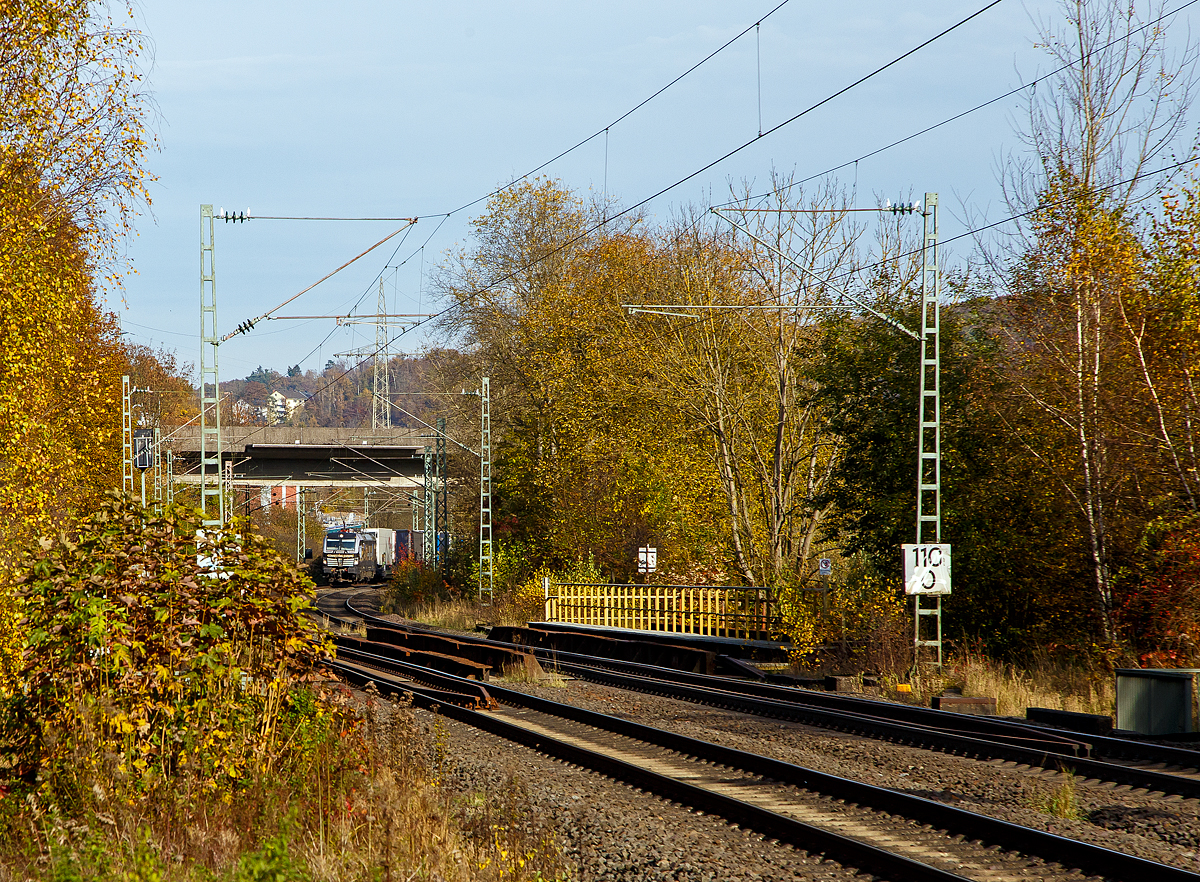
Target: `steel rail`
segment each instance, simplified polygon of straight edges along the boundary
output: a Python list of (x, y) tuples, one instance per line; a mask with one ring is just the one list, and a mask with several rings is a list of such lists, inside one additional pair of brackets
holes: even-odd
[[(788, 712), (794, 705), (806, 705), (804, 693), (784, 687), (769, 687), (745, 681), (675, 670), (636, 663), (488, 640), (455, 634), (453, 640), (511, 648), (528, 652), (566, 672), (619, 687), (661, 693), (664, 683), (694, 685), (703, 692), (675, 690), (672, 694), (685, 699), (765, 716), (785, 716), (806, 721)], [(1074, 757), (1086, 744), (1057, 735), (1031, 730), (1018, 724), (926, 711), (930, 716), (920, 722), (912, 721), (905, 725), (860, 710), (807, 715), (817, 725), (828, 726), (837, 723), (855, 723), (871, 729), (875, 736), (913, 742), (917, 733), (925, 733), (931, 743), (954, 749), (979, 751), (981, 736), (977, 728), (985, 728), (992, 737), (983, 739), (982, 744), (1003, 743), (1039, 752), (1019, 755), (1018, 762), (1034, 762), (1045, 753)], [(440, 633), (429, 629), (402, 626), (355, 608), (347, 603), (353, 613), (371, 621), (384, 630), (395, 632)], [(624, 671), (633, 680), (615, 679), (605, 669)], [(753, 689), (772, 690), (766, 695), (743, 692), (739, 687), (744, 684)], [(948, 730), (969, 730), (966, 734)], [(876, 701), (880, 707), (892, 707)]]
[[(1054, 770), (1070, 769), (1080, 776), (1200, 800), (1200, 779), (1133, 767), (1067, 754), (1065, 748), (1052, 750), (1048, 741), (1037, 747), (1021, 746), (1014, 737), (1000, 742), (996, 731), (972, 734), (944, 730), (979, 723), (980, 718), (903, 705), (858, 699), (655, 667), (652, 675), (625, 673), (615, 668), (649, 670), (650, 666), (528, 647), (454, 634), (455, 640), (513, 647), (534, 653), (539, 659), (550, 661), (558, 670), (613, 687), (654, 694), (760, 716), (787, 719), (832, 730), (852, 732), (876, 738), (980, 758), (996, 759)], [(351, 612), (389, 631), (439, 633), (431, 629), (410, 628), (357, 609), (347, 598), (346, 605)], [(850, 701), (890, 715), (886, 717), (863, 712), (814, 705)], [(982, 725), (1021, 728), (1021, 724), (986, 719)], [(917, 711), (923, 721), (936, 714), (936, 726), (917, 722)], [(721, 688), (706, 685), (718, 680)]]
[(561, 669), (591, 680), (613, 686), (729, 708), (758, 715), (791, 719), (820, 727), (871, 735), (895, 741), (935, 747), (945, 751), (1057, 770), (1069, 769), (1082, 777), (1200, 799), (1200, 780), (1158, 771), (1137, 768), (1085, 757), (1074, 756), (958, 733), (949, 733), (852, 712), (828, 710), (799, 703), (760, 699), (736, 693), (672, 683), (670, 689), (663, 689), (667, 682), (576, 665), (560, 665)]
[[(1019, 722), (959, 714), (857, 696), (827, 693), (736, 678), (701, 674), (618, 660), (590, 657), (592, 666), (609, 667), (656, 678), (704, 686), (715, 685), (727, 690), (766, 698), (774, 698), (876, 716), (884, 715), (894, 719), (905, 720), (935, 728), (952, 728), (975, 733), (989, 732), (999, 734), (1018, 731), (1090, 745), (1093, 758), (1117, 758), (1162, 763), (1190, 769), (1200, 769), (1200, 749), (1156, 743), (1142, 738), (1101, 735), (1027, 722)], [(555, 651), (537, 647), (535, 651), (551, 658)]]
[[(592, 664), (664, 679), (703, 685), (720, 683), (728, 690), (769, 698), (773, 697), (878, 716), (880, 711), (893, 718), (908, 720), (936, 728), (956, 728), (977, 733), (988, 731), (1000, 733), (1019, 730), (1091, 745), (1093, 758), (1119, 758), (1153, 762), (1200, 770), (1200, 749), (1158, 743), (1145, 738), (1103, 735), (1025, 721), (1019, 722), (948, 713), (943, 711), (849, 695), (823, 693), (795, 687), (683, 671), (619, 660), (592, 657)], [(531, 646), (530, 651), (551, 657), (555, 651)]]
[[(1198, 882), (1200, 876), (1191, 872), (893, 790), (848, 779), (543, 698), (492, 684), (488, 687), (496, 700), (666, 748), (705, 762), (717, 764), (876, 810), (898, 815), (963, 836), (1123, 882)], [(717, 815), (808, 851), (828, 852), (851, 866), (913, 880), (959, 880), (963, 877), (701, 788), (515, 725), (484, 712), (443, 703), (437, 710), (444, 715), (683, 803)], [(427, 674), (441, 682), (462, 681), (452, 675), (427, 670)], [(394, 661), (379, 655), (375, 663), (384, 667)]]
[[(446, 705), (441, 711), (445, 715), (557, 758), (592, 770), (659, 796), (723, 818), (727, 821), (808, 852), (829, 856), (845, 866), (867, 870), (889, 879), (901, 879), (913, 882), (964, 882), (965, 877), (904, 857), (855, 839), (832, 832), (733, 798), (574, 744), (523, 728), (485, 713)], [(1190, 878), (1194, 881), (1200, 877), (1180, 876), (1180, 881)]]
[[(389, 676), (391, 672), (387, 669), (393, 666), (398, 668), (399, 664), (389, 659), (386, 666), (377, 661), (368, 657), (359, 659), (357, 664), (350, 664), (344, 661), (335, 661), (327, 663), (330, 668), (364, 686), (369, 682), (374, 682), (381, 674), (390, 681), (390, 686), (412, 696), (415, 702), (418, 698), (437, 704), (453, 704), (465, 707), (492, 707), (495, 703), (490, 696), (481, 696), (444, 688), (427, 688)], [(409, 676), (416, 680), (429, 680), (422, 674), (416, 675), (409, 672)], [(430, 668), (429, 673), (435, 673)]]
[(424, 666), (387, 656), (367, 652), (356, 648), (339, 645), (337, 651), (339, 655), (378, 667), (383, 663), (384, 669), (406, 674), (412, 678), (421, 680), (449, 693), (455, 693), (463, 695), (483, 706), (491, 706), (494, 702), (488, 687), (477, 681), (440, 671)]
[[(641, 663), (586, 655), (462, 635), (454, 635), (454, 639), (464, 642), (498, 645), (533, 653), (539, 660), (613, 669), (639, 676), (693, 685), (790, 703), (811, 704), (871, 717), (899, 719), (933, 730), (957, 730), (973, 736), (994, 735), (1013, 743), (1061, 744), (1061, 752), (1075, 756), (1092, 738), (1079, 733), (1051, 730), (1010, 721), (936, 711), (931, 709), (755, 682), (742, 679), (697, 673)], [(389, 630), (440, 634), (430, 629), (403, 626), (353, 607), (347, 598), (346, 605), (355, 614)]]
[(1092, 744), (1095, 756), (1141, 760), (1200, 770), (1200, 750), (1155, 742), (1145, 738), (1087, 734), (1073, 730), (1030, 723), (1030, 727), (1071, 737), (1075, 736), (1085, 739)]

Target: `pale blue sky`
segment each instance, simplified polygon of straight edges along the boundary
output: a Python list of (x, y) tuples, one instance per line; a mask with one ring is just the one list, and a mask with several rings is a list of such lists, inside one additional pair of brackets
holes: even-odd
[[(197, 359), (199, 204), (269, 215), (409, 216), (442, 214), (529, 170), (617, 117), (776, 6), (778, 1), (752, 2), (397, 2), (145, 2), (140, 14), (156, 48), (150, 83), (160, 109), (161, 152), (152, 156), (154, 215), (143, 218), (129, 252), (139, 273), (129, 279), (121, 318), (132, 339), (173, 349), (189, 363)], [(856, 157), (1012, 88), (1046, 64), (1032, 46), (1031, 13), (1051, 11), (1052, 3), (1008, 0), (871, 81), (650, 204), (651, 215), (667, 217), (674, 206), (726, 193), (729, 179), (765, 179), (773, 166), (805, 176)], [(866, 0), (845, 4), (792, 0), (761, 25), (762, 126), (767, 129), (985, 5), (984, 0)], [(759, 126), (754, 34), (750, 34), (608, 134), (608, 189), (623, 205), (638, 201), (754, 136)], [(217, 226), (218, 317), (223, 331), (289, 297), (391, 231), (396, 225), (256, 222)], [(1011, 99), (857, 166), (859, 202), (933, 190), (942, 193), (944, 237), (961, 231), (959, 203), (1000, 216), (995, 168), (1003, 152), (1019, 148), (1012, 129), (1020, 104)], [(221, 348), (222, 377), (243, 377), (259, 363), (282, 371), (291, 363), (318, 370), (335, 353), (373, 340), (373, 328), (341, 329), (314, 352), (334, 323), (277, 322), (230, 341)], [(439, 221), (421, 220), (391, 262), (408, 264), (385, 275), (393, 308), (401, 312), (432, 311), (420, 277), (466, 236), (475, 209), (451, 217), (418, 253)], [(393, 252), (389, 243), (294, 303), (289, 313), (342, 313), (365, 293), (362, 312), (375, 312), (373, 282)], [(546, 170), (572, 188), (602, 189), (605, 139), (599, 138)], [(396, 348), (416, 352), (424, 338), (414, 331)], [(839, 173), (846, 184), (855, 183), (854, 168)]]

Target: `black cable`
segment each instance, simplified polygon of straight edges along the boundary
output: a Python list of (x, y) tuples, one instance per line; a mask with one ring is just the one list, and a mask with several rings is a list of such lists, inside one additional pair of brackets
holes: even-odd
[[(722, 156), (616, 214), (597, 223), (537, 258), (473, 291), (476, 296), (514, 278), (516, 274), (530, 268), (586, 238), (609, 223), (634, 211), (745, 149), (759, 140), (781, 129), (874, 77), (972, 20), (997, 5), (1004, 0), (992, 0), (992, 2), (848, 85), (728, 152)], [(377, 349), (353, 366), (315, 391), (309, 398), (317, 396), (374, 357), (382, 349)], [(456, 308), (458, 304), (453, 304), (403, 330), (388, 342), (387, 346), (409, 331), (441, 317)], [(490, 197), (490, 194), (445, 214), (447, 218), (453, 214)], [(772, 13), (782, 7), (788, 0), (784, 0)], [(433, 217), (439, 215), (427, 215), (422, 217)], [(748, 27), (743, 34), (750, 32)], [(494, 192), (502, 192), (504, 188)]]
[[(598, 137), (636, 112), (747, 34), (786, 5), (791, 0), (783, 0), (778, 5), (721, 46), (683, 72), (607, 125), (546, 161), (530, 171), (485, 195), (459, 206), (447, 214), (447, 216), (458, 213), (502, 193)], [(421, 215), (421, 219), (433, 217), (438, 215)]]
[[(549, 252), (478, 289), (474, 293), (482, 293), (514, 278), (517, 273), (526, 270), (589, 236), (612, 221), (632, 212), (735, 155), (763, 138), (783, 128), (879, 74), (962, 26), (997, 5), (1004, 0), (993, 0), (987, 5), (850, 84), (769, 129), (673, 183), (610, 217), (605, 216), (602, 221), (556, 247)], [(790, 0), (784, 0), (758, 22), (746, 28), (738, 35), (616, 120), (609, 127), (624, 119), (738, 39), (748, 33)], [(442, 221), (426, 241), (424, 248), (444, 222), (452, 215), (500, 193), (559, 158), (555, 158), (505, 186), (442, 215), (421, 215), (420, 218), (442, 217)], [(429, 317), (438, 318), (453, 309), (453, 305)], [(583, 141), (577, 147), (606, 131), (606, 127)], [(319, 350), (328, 339), (328, 335), (313, 351)], [(558, 156), (566, 155), (573, 147)], [(312, 351), (304, 359), (311, 357)]]
[[(613, 215), (604, 219), (537, 258), (480, 288), (475, 289), (474, 294), (480, 294), (514, 278), (516, 274), (526, 270), (586, 238), (609, 223), (634, 211), (710, 169), (764, 138), (781, 129), (865, 82), (967, 23), (1002, 2), (1004, 0), (993, 0), (987, 5), (843, 88), (726, 153), (649, 196)], [(431, 317), (435, 318), (451, 310), (452, 306)]]
[[(1064, 199), (1056, 202), (1044, 204), (946, 239), (939, 239), (938, 247), (1024, 218), (1045, 210), (1069, 204), (1071, 199)], [(1125, 180), (1095, 188), (1099, 192), (1120, 188), (1144, 178), (1152, 178), (1195, 162), (1200, 162), (1200, 154), (1152, 171), (1135, 175)], [(919, 248), (870, 263), (831, 277), (825, 281), (838, 281), (894, 261), (919, 254), (924, 250)], [(638, 348), (641, 343), (636, 341), (628, 346), (600, 354), (591, 359), (592, 364), (605, 359), (613, 358)], [(680, 325), (682, 330), (694, 327), (707, 319), (709, 315), (697, 316), (694, 321)], [(771, 298), (765, 298), (747, 305), (772, 308)]]
[[(790, 183), (780, 192), (786, 192), (795, 187), (858, 163), (937, 129), (1029, 89), (1035, 88), (1039, 82), (1056, 75), (1091, 57), (1152, 27), (1193, 5), (1200, 0), (1188, 0), (1180, 6), (1090, 52), (1011, 90), (893, 142), (856, 158)], [(731, 201), (713, 206), (719, 208), (738, 205), (741, 200)], [(746, 201), (769, 197), (773, 193), (764, 193), (748, 197)]]
[[(938, 248), (946, 244), (984, 232), (1005, 224), (1020, 220), (1048, 209), (1070, 204), (1072, 199), (1066, 198), (1050, 203), (1040, 204), (1030, 209), (948, 238), (938, 240)], [(1120, 188), (1146, 178), (1152, 178), (1200, 161), (1200, 153), (1150, 172), (1136, 174), (1124, 180), (1092, 188), (1097, 193)], [(830, 278), (826, 281), (835, 281), (890, 262), (921, 253), (922, 249), (915, 249), (887, 259), (874, 262)]]

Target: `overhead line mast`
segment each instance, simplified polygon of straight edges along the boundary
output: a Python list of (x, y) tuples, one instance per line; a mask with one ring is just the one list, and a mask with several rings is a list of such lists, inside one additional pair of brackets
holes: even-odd
[(390, 428), (390, 392), (387, 318), (386, 299), (382, 274), (379, 280), (378, 303), (376, 322), (372, 408), (372, 429)]
[(203, 526), (219, 528), (225, 524), (224, 480), (221, 471), (221, 427), (219, 385), (218, 354), (220, 339), (217, 332), (216, 315), (214, 214), (212, 204), (201, 205), (200, 293), (201, 299), (200, 395), (200, 504)]
[[(941, 545), (940, 376), (940, 274), (938, 270), (938, 193), (925, 193), (921, 277), (921, 338), (917, 458), (916, 546)], [(943, 662), (942, 623), (942, 593), (932, 593), (936, 604), (930, 608), (923, 603), (923, 592), (914, 591), (914, 653), (917, 658), (922, 646), (935, 650), (939, 669)], [(934, 619), (935, 636), (922, 637), (922, 619)]]
[[(833, 292), (921, 344), (919, 375), (915, 544), (901, 546), (906, 593), (914, 596), (914, 667), (919, 661), (922, 647), (934, 649), (939, 669), (943, 663), (942, 622), (942, 595), (951, 593), (950, 546), (941, 544), (940, 374), (940, 277), (938, 259), (938, 193), (925, 193), (925, 204), (901, 203), (874, 211), (890, 210), (894, 214), (922, 213), (923, 233), (921, 252), (921, 332), (917, 333), (844, 289), (838, 289), (779, 249), (755, 235), (714, 206), (710, 211), (763, 247)], [(630, 312), (674, 317), (693, 318), (686, 310), (701, 308), (686, 304), (622, 304)], [(922, 621), (932, 617), (936, 633), (931, 637), (923, 636)], [(845, 304), (805, 304), (804, 309), (839, 309)], [(755, 304), (748, 307), (766, 310), (783, 310), (783, 304)], [(922, 599), (925, 594), (935, 598), (935, 606), (926, 606)], [(747, 305), (710, 307), (737, 309)]]
[(480, 509), (479, 561), (479, 600), (483, 603), (492, 604), (494, 596), (494, 570), (492, 526), (492, 497), (490, 399), (490, 380), (485, 375), (482, 379), (481, 392)]

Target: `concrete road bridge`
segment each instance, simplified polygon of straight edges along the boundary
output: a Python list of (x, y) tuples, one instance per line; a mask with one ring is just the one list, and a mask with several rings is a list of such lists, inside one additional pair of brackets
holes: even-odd
[[(222, 427), (222, 473), (230, 463), (235, 490), (269, 492), (273, 502), (285, 504), (302, 488), (330, 490), (360, 488), (415, 492), (424, 490), (424, 453), (426, 444), (433, 444), (433, 438), (408, 429), (364, 429), (278, 426), (274, 427)], [(195, 425), (163, 430), (163, 447), (173, 450), (175, 482), (199, 483), (200, 431)]]

